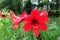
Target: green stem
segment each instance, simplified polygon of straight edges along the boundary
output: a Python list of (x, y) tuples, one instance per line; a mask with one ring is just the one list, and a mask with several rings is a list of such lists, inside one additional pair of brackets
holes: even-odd
[(33, 39), (36, 40), (37, 40), (37, 38), (33, 33)]
[(36, 38), (39, 40), (42, 40), (41, 36), (40, 35)]

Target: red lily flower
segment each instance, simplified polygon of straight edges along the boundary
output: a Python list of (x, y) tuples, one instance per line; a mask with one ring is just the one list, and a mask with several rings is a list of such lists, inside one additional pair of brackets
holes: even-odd
[(6, 18), (6, 15), (4, 13), (3, 15), (1, 11), (0, 13), (0, 16), (4, 18)]
[[(47, 25), (46, 27), (45, 21), (46, 23), (48, 19), (45, 18), (49, 15), (45, 15), (45, 13), (48, 14), (47, 12), (43, 11), (39, 12), (37, 9), (33, 9), (31, 12), (30, 16), (28, 16), (25, 20), (24, 30), (26, 31), (33, 30), (34, 34), (38, 37), (39, 33), (39, 30), (47, 30)], [(44, 12), (44, 13), (43, 14), (43, 12)]]
[[(16, 29), (20, 23), (23, 21), (23, 19), (25, 19), (25, 17), (27, 17), (27, 15), (26, 15), (25, 11), (20, 16), (16, 16), (15, 13), (12, 11), (10, 12), (10, 17), (13, 20), (14, 23), (12, 27), (13, 29)], [(26, 16), (25, 15), (26, 15)]]

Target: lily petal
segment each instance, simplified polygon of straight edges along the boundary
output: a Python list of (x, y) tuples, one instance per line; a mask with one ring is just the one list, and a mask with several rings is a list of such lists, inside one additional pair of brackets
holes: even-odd
[(39, 29), (42, 30), (47, 30), (47, 27), (45, 23), (42, 23), (38, 25)]
[(39, 28), (33, 28), (33, 30), (32, 28), (33, 32), (36, 36), (37, 38), (39, 35)]
[(17, 19), (14, 23), (12, 27), (14, 29), (16, 29), (20, 23), (21, 23), (22, 19)]
[(27, 17), (28, 16), (26, 11), (23, 11), (20, 15), (20, 17)]
[(40, 13), (40, 16), (45, 16), (43, 17), (47, 16), (46, 17), (48, 16), (48, 12), (46, 12), (43, 8)]
[(25, 31), (29, 31), (33, 26), (27, 23), (25, 24), (24, 25), (24, 29)]
[(18, 19), (20, 18), (18, 17), (17, 17), (13, 11), (10, 11), (10, 17), (13, 21), (14, 22)]

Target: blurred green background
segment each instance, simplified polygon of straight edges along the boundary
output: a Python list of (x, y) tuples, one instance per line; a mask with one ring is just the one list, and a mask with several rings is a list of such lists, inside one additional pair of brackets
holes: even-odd
[(18, 15), (21, 13), (23, 13), (21, 12), (25, 10), (29, 13), (32, 9), (32, 5), (30, 1), (31, 0), (0, 0), (0, 11), (3, 11), (1, 12), (7, 15), (7, 18), (3, 19), (5, 18), (0, 17), (0, 40), (41, 40), (39, 39), (46, 40), (58, 40), (60, 36), (60, 0), (38, 0), (39, 2), (38, 8), (40, 11), (43, 7), (47, 12), (48, 10), (49, 15), (48, 18), (49, 16), (49, 21), (50, 22), (46, 23), (48, 27), (48, 30), (46, 31), (40, 31), (40, 37), (36, 38), (32, 31), (26, 32), (24, 32), (23, 28), (23, 24), (25, 23), (21, 23), (17, 29), (13, 30), (12, 27), (13, 23), (10, 18), (9, 16), (10, 12), (10, 10), (12, 10)]

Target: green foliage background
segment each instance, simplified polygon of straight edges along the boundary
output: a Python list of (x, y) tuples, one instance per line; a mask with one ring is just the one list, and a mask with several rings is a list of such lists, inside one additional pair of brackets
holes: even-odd
[[(58, 40), (58, 37), (60, 37), (60, 14), (59, 16), (60, 12), (60, 7), (58, 7), (58, 12), (56, 11), (57, 9), (53, 7), (53, 9), (48, 9), (48, 11), (50, 14), (49, 15), (49, 19), (50, 19), (48, 23), (46, 23), (48, 27), (48, 30), (46, 31), (40, 31), (40, 37), (37, 39), (36, 37), (31, 30), (29, 32), (25, 32), (23, 29), (23, 24), (25, 23), (21, 23), (17, 29), (13, 30), (12, 27), (13, 24), (12, 19), (11, 21), (9, 14), (11, 13), (8, 11), (12, 10), (16, 12), (16, 13), (20, 13), (24, 10), (27, 10), (27, 12), (31, 11), (28, 9), (33, 9), (29, 7), (32, 7), (30, 3), (28, 2), (30, 1), (26, 1), (24, 8), (23, 5), (21, 4), (23, 4), (22, 0), (0, 0), (0, 10), (3, 12), (1, 13), (5, 13), (7, 16), (7, 18), (3, 19), (5, 18), (0, 17), (0, 40), (39, 40), (41, 37), (42, 39), (43, 40)], [(44, 7), (40, 5), (39, 7), (42, 9)], [(44, 1), (43, 4), (47, 2), (48, 1)], [(28, 6), (27, 8), (26, 5), (28, 5)], [(28, 3), (29, 3), (30, 4), (28, 4)], [(47, 9), (46, 8), (46, 10), (47, 10)], [(58, 15), (55, 15), (56, 14)], [(58, 16), (58, 17), (57, 18), (57, 16)]]

